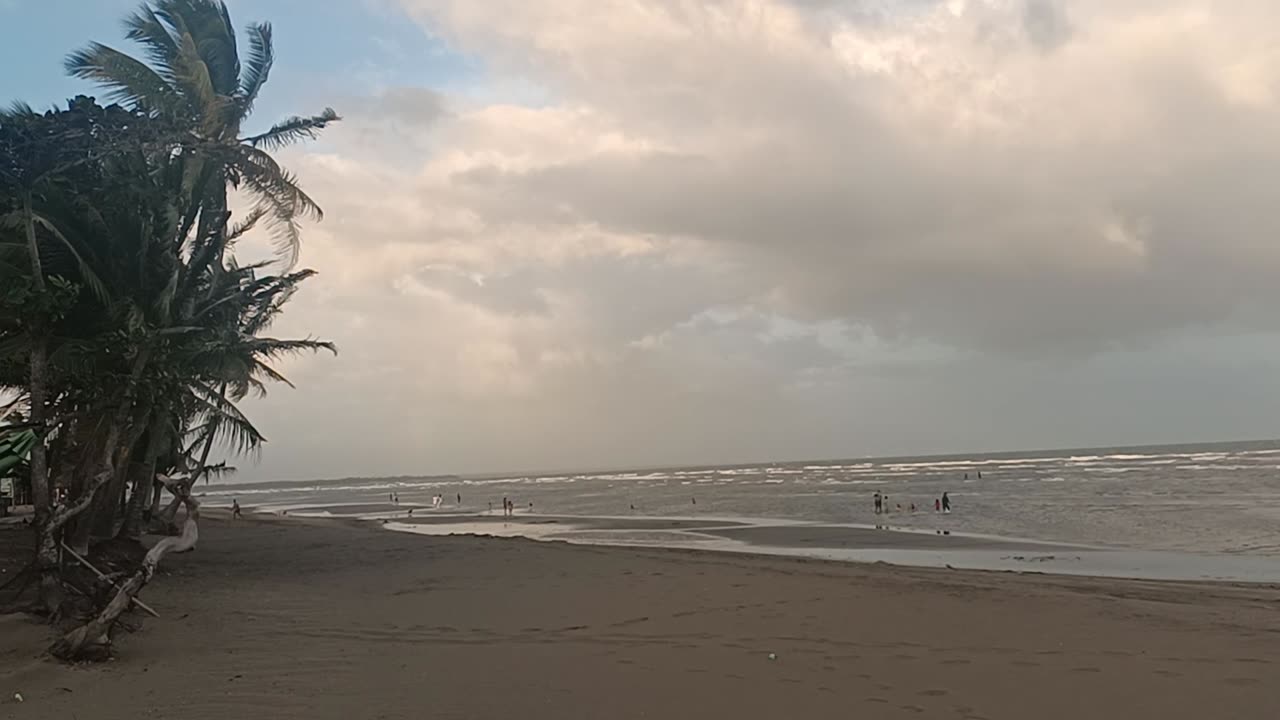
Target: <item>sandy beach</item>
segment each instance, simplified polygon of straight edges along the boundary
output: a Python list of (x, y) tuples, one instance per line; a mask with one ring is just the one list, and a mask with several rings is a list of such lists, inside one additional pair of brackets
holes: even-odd
[(143, 597), (164, 616), (118, 638), (118, 660), (99, 666), (65, 667), (42, 657), (49, 630), (18, 616), (0, 617), (0, 716), (7, 718), (464, 718), (987, 718), (1274, 718), (1280, 706), (1280, 587), (1111, 580), (1027, 574), (919, 569), (687, 551), (596, 547), (477, 537), (425, 537), (385, 531), (370, 523), (257, 517), (234, 523), (216, 516), (204, 522), (198, 550), (170, 560)]

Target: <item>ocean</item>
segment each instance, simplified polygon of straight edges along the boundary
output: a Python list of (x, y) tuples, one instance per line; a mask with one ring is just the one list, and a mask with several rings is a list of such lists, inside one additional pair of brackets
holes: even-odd
[[(883, 523), (907, 530), (951, 532), (1142, 550), (1280, 557), (1280, 441), (1250, 442), (775, 463), (599, 472), (347, 479), (209, 485), (198, 489), (212, 505), (229, 505), (233, 497), (246, 509), (321, 516), (396, 517), (397, 511), (388, 506), (389, 494), (397, 494), (402, 509), (415, 505), (416, 515), (487, 513), (509, 497), (523, 514), (596, 517), (669, 517), (871, 525)], [(954, 511), (944, 516), (933, 512), (934, 501), (947, 491)], [(872, 497), (877, 492), (887, 495), (890, 514), (875, 516)], [(440, 508), (430, 508), (434, 495), (445, 497)]]

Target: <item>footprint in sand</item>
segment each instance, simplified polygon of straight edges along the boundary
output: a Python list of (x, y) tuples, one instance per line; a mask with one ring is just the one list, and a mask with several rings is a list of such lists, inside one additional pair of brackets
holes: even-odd
[(917, 692), (917, 694), (921, 696), (934, 697), (939, 697), (948, 695), (949, 691), (945, 689), (928, 689)]

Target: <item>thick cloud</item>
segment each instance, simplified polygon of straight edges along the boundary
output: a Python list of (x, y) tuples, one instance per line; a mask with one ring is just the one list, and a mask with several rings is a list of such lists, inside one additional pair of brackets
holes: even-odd
[[(448, 97), (424, 88), (394, 88), (357, 105), (322, 148), (288, 158), (329, 212), (326, 222), (308, 234), (303, 260), (323, 273), (285, 322), (287, 328), (338, 336), (343, 358), (296, 365), (317, 386), (261, 406), (279, 424), (299, 403), (348, 415), (378, 437), (355, 454), (336, 456), (320, 430), (313, 445), (281, 431), (293, 473), (397, 471), (734, 459), (761, 452), (777, 457), (1274, 434), (1274, 373), (1210, 348), (1250, 352), (1275, 345), (1280, 226), (1273, 198), (1280, 183), (1280, 59), (1270, 36), (1280, 11), (1270, 0), (920, 0), (912, 2), (801, 0), (399, 0), (425, 31), (485, 63), (494, 88), (522, 88), (523, 104), (495, 102), (495, 91)], [(1196, 399), (1203, 423), (1171, 421), (1167, 396), (1194, 382), (1226, 386), (1215, 400)], [(1099, 433), (1083, 396), (1134, 424)], [(974, 405), (1004, 409), (1004, 419), (957, 429)], [(1044, 387), (1044, 408), (1013, 400)], [(1135, 384), (1155, 362), (1178, 368)]]

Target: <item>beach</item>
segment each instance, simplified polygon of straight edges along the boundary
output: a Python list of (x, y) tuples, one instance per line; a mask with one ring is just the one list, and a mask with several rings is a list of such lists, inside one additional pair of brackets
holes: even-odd
[(0, 716), (8, 718), (490, 718), (870, 717), (875, 718), (1272, 718), (1280, 707), (1280, 587), (1264, 585), (1141, 581), (905, 567), (674, 549), (619, 548), (466, 536), (427, 537), (386, 531), (376, 523), (258, 516), (235, 522), (211, 512), (196, 551), (169, 559), (142, 597), (163, 616), (145, 620), (137, 633), (118, 632), (116, 661), (96, 666), (65, 667), (42, 657), (49, 630), (17, 615), (0, 618)]

